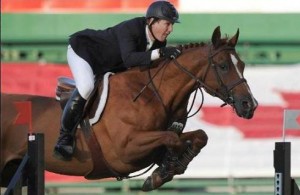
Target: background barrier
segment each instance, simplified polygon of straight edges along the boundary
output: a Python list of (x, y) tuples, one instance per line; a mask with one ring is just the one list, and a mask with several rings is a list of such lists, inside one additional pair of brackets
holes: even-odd
[[(300, 13), (264, 14), (251, 13), (249, 14), (207, 14), (196, 14), (184, 13), (180, 15), (181, 23), (174, 26), (174, 31), (170, 36), (168, 40), (171, 45), (193, 42), (210, 41), (211, 36), (213, 31), (216, 26), (221, 26), (221, 31), (231, 36), (235, 34), (236, 30), (240, 28), (240, 36), (237, 49), (242, 59), (248, 64), (278, 64), (295, 63), (300, 62), (300, 40), (299, 36), (300, 26), (295, 25), (300, 21)], [(66, 50), (68, 37), (75, 32), (86, 28), (103, 29), (116, 24), (126, 19), (143, 15), (143, 13), (136, 14), (122, 13), (117, 14), (109, 13), (86, 14), (62, 13), (51, 14), (45, 13), (4, 13), (2, 16), (1, 61), (31, 61), (52, 62), (66, 63)]]

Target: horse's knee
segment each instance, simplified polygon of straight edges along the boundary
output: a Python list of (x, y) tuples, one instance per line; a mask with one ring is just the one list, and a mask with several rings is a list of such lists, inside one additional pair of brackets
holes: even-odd
[(194, 142), (194, 144), (198, 145), (200, 148), (204, 148), (202, 147), (206, 146), (208, 139), (208, 137), (206, 133), (204, 132), (206, 131), (204, 131), (200, 129), (201, 130), (198, 130), (195, 132), (196, 134)]
[(167, 146), (176, 147), (180, 147), (182, 143), (180, 140), (179, 136), (175, 133), (171, 131), (166, 131), (166, 133), (165, 131), (166, 135), (163, 141), (163, 144)]
[(185, 134), (184, 140), (186, 144), (183, 153), (179, 157), (179, 161), (176, 162), (176, 171), (175, 169), (176, 174), (183, 174), (187, 168), (188, 164), (192, 161), (194, 157), (198, 155), (203, 147), (207, 144), (208, 138), (207, 134), (202, 130), (198, 130)]

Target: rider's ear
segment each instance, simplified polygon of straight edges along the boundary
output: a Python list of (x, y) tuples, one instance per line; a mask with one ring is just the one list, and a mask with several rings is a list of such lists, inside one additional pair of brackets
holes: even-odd
[(232, 47), (235, 47), (238, 41), (239, 35), (239, 29), (238, 29), (235, 35), (229, 40), (228, 45)]
[(216, 27), (213, 33), (211, 40), (213, 44), (215, 49), (219, 47), (220, 43), (221, 36), (220, 27), (219, 25), (218, 27)]

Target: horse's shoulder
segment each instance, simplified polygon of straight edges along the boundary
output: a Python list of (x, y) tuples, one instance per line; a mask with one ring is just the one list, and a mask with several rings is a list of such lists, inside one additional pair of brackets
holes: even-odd
[(113, 83), (116, 83), (122, 85), (126, 85), (131, 84), (129, 85), (134, 85), (135, 83), (144, 82), (146, 79), (145, 73), (142, 71), (138, 71), (140, 70), (132, 69), (134, 70), (130, 70), (123, 72), (115, 74), (111, 79), (112, 84)]

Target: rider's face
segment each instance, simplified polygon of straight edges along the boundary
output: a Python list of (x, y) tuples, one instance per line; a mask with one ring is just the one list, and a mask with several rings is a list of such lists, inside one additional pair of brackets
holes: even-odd
[(153, 23), (152, 27), (152, 31), (157, 40), (161, 41), (162, 42), (166, 40), (168, 36), (173, 30), (173, 24), (170, 22), (166, 20), (161, 19)]

